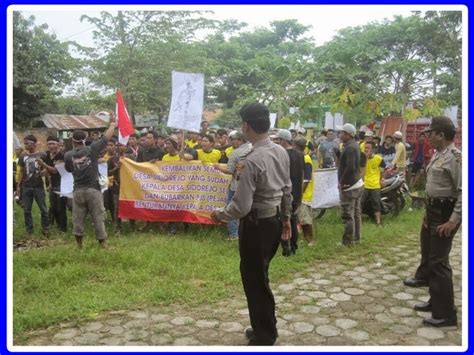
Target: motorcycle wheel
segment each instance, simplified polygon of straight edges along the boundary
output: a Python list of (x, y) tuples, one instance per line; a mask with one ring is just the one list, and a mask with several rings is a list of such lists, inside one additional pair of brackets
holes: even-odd
[(399, 210), (402, 211), (404, 209), (406, 201), (405, 200), (405, 196), (404, 198), (403, 194), (398, 194), (398, 196), (397, 196), (399, 200), (399, 208), (400, 206)]
[(400, 201), (397, 196), (391, 196), (383, 202), (383, 211), (386, 212), (382, 214), (390, 214), (394, 217), (398, 216), (401, 210), (400, 205)]

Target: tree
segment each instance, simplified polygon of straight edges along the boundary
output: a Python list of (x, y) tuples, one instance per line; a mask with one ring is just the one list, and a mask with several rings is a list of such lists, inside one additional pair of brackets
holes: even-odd
[(47, 25), (35, 26), (33, 16), (27, 19), (22, 16), (20, 12), (14, 11), (13, 16), (13, 104), (14, 124), (19, 125), (29, 125), (32, 118), (45, 113), (49, 108), (54, 106), (54, 101), (66, 84), (70, 83), (77, 63), (71, 56), (68, 50), (69, 43), (61, 43), (54, 34), (47, 33)]
[(306, 96), (311, 83), (306, 80), (309, 68), (308, 64), (311, 60), (312, 46), (311, 39), (302, 37), (309, 28), (300, 24), (295, 20), (273, 21), (268, 28), (258, 28), (251, 32), (242, 30), (246, 25), (233, 23), (240, 32), (233, 31), (231, 35), (226, 33), (228, 23), (223, 23), (219, 31), (208, 39), (206, 47), (210, 60), (209, 64), (213, 69), (211, 77), (211, 92), (218, 102), (223, 103), (225, 108), (231, 109), (235, 105), (239, 106), (246, 101), (258, 101), (266, 104), (281, 116), (288, 113), (289, 106), (297, 106), (302, 97)]
[(91, 57), (90, 64), (92, 71), (90, 78), (95, 84), (109, 89), (120, 88), (124, 94), (128, 107), (132, 115), (136, 112), (154, 112), (162, 117), (167, 114), (171, 98), (171, 74), (172, 70), (194, 72), (205, 72), (205, 58), (201, 48), (195, 40), (195, 35), (199, 30), (212, 27), (213, 21), (201, 17), (201, 12), (181, 11), (142, 11), (124, 12), (120, 11), (116, 14), (102, 12), (100, 17), (81, 17), (95, 26), (94, 37), (97, 47), (102, 50)]
[[(386, 20), (380, 23), (372, 23), (364, 26), (340, 30), (336, 38), (324, 46), (316, 49), (313, 77), (317, 89), (312, 99), (331, 105), (332, 111), (341, 111), (360, 124), (382, 115), (407, 113), (414, 117), (421, 113), (439, 112), (440, 106), (450, 103), (460, 104), (461, 76), (461, 64), (460, 13), (432, 12), (421, 16), (420, 12), (408, 17), (399, 16), (390, 21)], [(416, 106), (408, 111), (409, 106)]]

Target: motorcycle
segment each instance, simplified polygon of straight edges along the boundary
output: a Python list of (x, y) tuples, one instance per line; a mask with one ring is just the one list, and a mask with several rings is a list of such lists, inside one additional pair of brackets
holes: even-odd
[[(384, 183), (382, 189), (380, 190), (381, 202), (381, 214), (384, 215), (390, 214), (396, 216), (402, 211), (405, 206), (405, 197), (409, 191), (406, 181), (405, 174), (401, 172), (397, 172), (394, 168), (386, 168), (384, 175)], [(372, 217), (374, 213), (372, 206), (368, 201), (364, 201), (362, 207), (362, 213), (366, 214)]]

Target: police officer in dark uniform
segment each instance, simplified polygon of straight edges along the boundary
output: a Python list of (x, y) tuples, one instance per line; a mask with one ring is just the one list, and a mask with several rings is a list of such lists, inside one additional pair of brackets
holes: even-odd
[(455, 128), (451, 120), (443, 116), (433, 118), (430, 126), (424, 131), (431, 144), (437, 150), (427, 167), (426, 200), (426, 213), (423, 221), (420, 235), (421, 251), (421, 262), (416, 272), (415, 277), (404, 281), (405, 285), (415, 287), (429, 285), (430, 300), (427, 302), (413, 306), (415, 310), (431, 312), (433, 317), (425, 319), (423, 323), (430, 326), (439, 327), (457, 325), (456, 309), (454, 305), (454, 297), (452, 277), (452, 271), (449, 261), (449, 255), (452, 245), (452, 240), (461, 223), (462, 213), (462, 176), (461, 153), (453, 144)]
[(239, 230), (240, 271), (244, 289), (247, 298), (251, 327), (246, 330), (245, 334), (249, 341), (248, 345), (273, 345), (278, 337), (275, 313), (275, 301), (269, 285), (268, 270), (270, 262), (277, 250), (281, 239), (288, 240), (291, 234), (290, 220), (292, 196), (288, 153), (282, 147), (270, 141), (268, 131), (270, 126), (269, 111), (266, 106), (258, 103), (244, 105), (240, 111), (242, 121), (242, 132), (247, 140), (252, 143), (253, 148), (241, 163), (236, 167), (237, 187), (232, 201), (222, 210), (216, 211), (211, 214), (211, 218), (216, 222), (226, 222), (233, 219), (240, 219)]

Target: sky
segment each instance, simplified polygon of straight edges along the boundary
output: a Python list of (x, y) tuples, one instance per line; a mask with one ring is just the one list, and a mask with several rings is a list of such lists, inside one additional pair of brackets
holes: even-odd
[[(190, 5), (184, 6), (154, 6), (155, 10), (197, 10), (202, 9), (215, 11), (213, 15), (209, 14), (209, 18), (221, 20), (233, 18), (248, 23), (252, 28), (259, 27), (268, 27), (272, 20), (295, 19), (302, 24), (313, 27), (307, 34), (314, 38), (316, 45), (321, 45), (330, 40), (341, 28), (363, 25), (375, 21), (381, 21), (385, 18), (392, 19), (394, 15), (410, 16), (412, 10), (429, 8), (412, 5), (399, 5), (395, 6), (381, 5), (255, 5), (238, 6), (232, 5), (194, 6)], [(93, 26), (86, 21), (80, 22), (81, 15), (98, 16), (101, 11), (115, 11), (119, 9), (128, 10), (139, 10), (140, 6), (134, 6), (127, 9), (125, 6), (116, 7), (106, 6), (93, 7), (87, 6), (64, 7), (30, 6), (30, 10), (22, 11), (25, 16), (34, 15), (38, 24), (48, 23), (50, 31), (55, 33), (60, 40), (73, 40), (82, 45), (93, 46), (93, 40), (92, 36)]]

